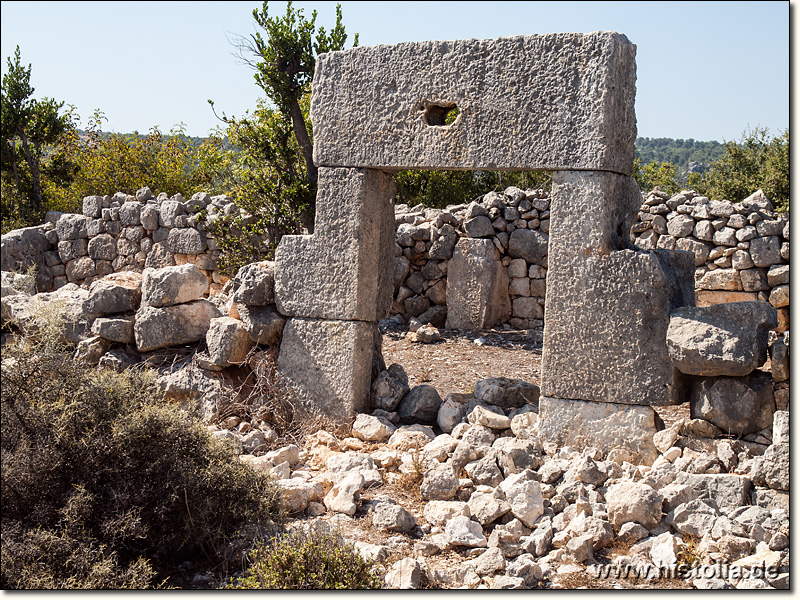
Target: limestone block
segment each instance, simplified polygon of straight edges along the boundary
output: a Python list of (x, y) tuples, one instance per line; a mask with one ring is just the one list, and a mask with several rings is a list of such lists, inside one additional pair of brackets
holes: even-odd
[(722, 511), (729, 512), (741, 506), (750, 505), (750, 497), (753, 486), (751, 480), (747, 477), (734, 474), (692, 474), (680, 471), (677, 475), (675, 483), (679, 485), (685, 485), (693, 490), (695, 499), (704, 499), (713, 500)]
[(678, 404), (686, 400), (686, 378), (672, 365), (665, 341), (671, 310), (694, 302), (691, 281), (694, 260), (691, 254), (659, 250), (650, 252), (622, 250), (603, 256), (591, 256), (581, 261), (552, 264), (548, 272), (542, 368), (542, 393), (547, 396), (629, 404), (660, 405)]
[(201, 298), (208, 291), (209, 283), (207, 277), (196, 265), (188, 263), (183, 265), (166, 267), (155, 269), (146, 268), (143, 273), (141, 286), (142, 292), (142, 304), (151, 306), (161, 307), (183, 303)]
[(776, 407), (773, 390), (771, 374), (763, 371), (756, 370), (746, 377), (697, 377), (692, 379), (690, 397), (691, 417), (708, 421), (726, 432), (741, 436), (756, 432), (771, 425)]
[(275, 263), (270, 261), (262, 261), (243, 266), (238, 271), (233, 281), (234, 290), (232, 300), (238, 303), (250, 305), (264, 306), (274, 303), (274, 277)]
[(491, 240), (463, 238), (456, 245), (453, 256), (448, 266), (448, 310), (446, 327), (452, 329), (477, 330), (488, 328), (507, 319), (511, 312), (511, 305), (508, 289), (509, 282), (507, 272), (500, 259), (500, 254)]
[(636, 463), (650, 465), (660, 455), (653, 442), (653, 436), (659, 429), (660, 421), (652, 407), (634, 405), (540, 397), (539, 402), (539, 436), (544, 441), (557, 443), (558, 447), (567, 446), (577, 449), (593, 447), (601, 450), (606, 453), (618, 448), (628, 451)]
[(758, 296), (756, 293), (735, 291), (713, 290), (696, 290), (696, 306), (703, 307), (723, 303), (733, 302), (754, 301), (758, 300)]
[(236, 364), (242, 364), (255, 344), (242, 322), (227, 316), (212, 319), (206, 334), (206, 341), (211, 362), (218, 367), (226, 367)]
[(259, 306), (239, 305), (237, 307), (239, 317), (250, 336), (255, 343), (265, 345), (273, 345), (279, 343), (286, 320), (272, 308)]
[(89, 295), (86, 305), (88, 313), (99, 315), (122, 313), (128, 311), (134, 311), (138, 309), (141, 301), (142, 275), (134, 272), (126, 271), (118, 273), (113, 273), (93, 282), (89, 289)]
[(393, 180), (390, 175), (376, 170), (320, 168), (319, 172), (315, 228), (314, 234), (305, 236), (284, 236), (275, 252), (275, 300), (280, 313), (297, 317), (377, 321), (389, 314), (393, 286), (394, 244), (393, 198), (395, 191)]
[(217, 308), (210, 302), (206, 300), (197, 300), (192, 302), (161, 308), (143, 305), (136, 313), (134, 331), (137, 346), (140, 352), (146, 352), (161, 348), (193, 343), (204, 339), (210, 325), (211, 319), (221, 316)]
[(91, 329), (92, 333), (107, 340), (120, 343), (131, 344), (135, 343), (134, 332), (134, 320), (132, 316), (130, 317), (104, 318), (97, 318), (93, 323)]
[(668, 350), (673, 363), (681, 372), (692, 375), (711, 376), (745, 376), (763, 365), (767, 359), (768, 336), (769, 330), (777, 327), (777, 311), (766, 302), (758, 301), (752, 302), (748, 301), (713, 305), (708, 307), (682, 307), (672, 312), (666, 338)]
[(369, 412), (370, 386), (372, 380), (373, 362), (378, 360), (380, 353), (380, 334), (375, 324), (361, 321), (341, 321), (293, 318), (286, 321), (277, 364), (277, 375), (294, 390), (302, 411), (311, 415), (321, 415), (348, 427), (357, 414)]
[[(631, 173), (636, 132), (634, 108), (635, 82), (635, 46), (619, 33), (598, 32), (507, 37), (494, 40), (429, 41), (366, 47), (328, 53), (318, 59), (312, 91), (311, 117), (314, 128), (314, 160), (317, 165), (358, 167), (503, 169), (508, 168), (555, 170), (566, 168), (593, 169)], [(452, 125), (445, 125), (445, 114), (454, 107), (459, 113)], [(508, 144), (508, 134), (512, 131), (526, 144)]]

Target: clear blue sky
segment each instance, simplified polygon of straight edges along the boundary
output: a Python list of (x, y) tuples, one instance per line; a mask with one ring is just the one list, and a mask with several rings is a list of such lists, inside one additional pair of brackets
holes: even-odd
[[(561, 32), (619, 31), (637, 45), (637, 83), (636, 106), (639, 136), (708, 140), (738, 140), (747, 127), (767, 127), (773, 135), (789, 127), (790, 2), (355, 2), (341, 1), (347, 32), (360, 34), (360, 46), (422, 40), (480, 38)], [(19, 44), (24, 64), (31, 64), (36, 97), (51, 96), (75, 106), (84, 123), (97, 107), (109, 118), (103, 129), (120, 132), (146, 131), (155, 124), (165, 131), (183, 121), (189, 134), (203, 136), (218, 125), (206, 101), (213, 98), (219, 111), (239, 116), (254, 106), (261, 91), (254, 83), (252, 69), (237, 62), (229, 36), (254, 32), (251, 10), (261, 5), (253, 1), (203, 2), (2, 2), (2, 72), (7, 72), (6, 60)], [(331, 27), (335, 14), (335, 2), (294, 2), (308, 16), (317, 8), (318, 24)], [(270, 3), (271, 14), (284, 13), (285, 2)]]

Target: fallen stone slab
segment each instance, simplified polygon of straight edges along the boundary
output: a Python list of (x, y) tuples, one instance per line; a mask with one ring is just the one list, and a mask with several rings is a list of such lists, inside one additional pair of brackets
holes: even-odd
[(653, 435), (663, 427), (659, 418), (651, 407), (628, 404), (614, 404), (607, 402), (589, 402), (581, 400), (567, 400), (542, 396), (539, 401), (539, 435), (543, 442), (550, 442), (559, 447), (568, 446), (572, 448), (600, 448), (607, 454), (615, 449), (622, 449), (629, 453), (631, 460), (637, 464), (651, 465), (659, 454), (653, 442)]
[[(589, 34), (558, 34), (506, 37), (495, 40), (428, 41), (357, 48), (324, 54), (317, 62), (311, 104), (311, 118), (314, 125), (314, 160), (317, 165), (403, 169), (435, 168), (454, 169), (595, 169), (632, 173), (633, 143), (636, 135), (634, 111), (635, 69), (635, 47), (622, 34), (601, 32)], [(508, 144), (509, 130), (530, 142), (522, 145)], [(453, 124), (445, 124), (446, 113), (455, 108), (459, 114)], [(370, 73), (369, 83), (358, 74)]]
[(705, 307), (681, 307), (671, 313), (667, 337), (667, 346), (673, 363), (682, 373), (701, 376), (745, 376), (763, 365), (767, 358), (768, 332), (778, 326), (776, 310), (766, 302), (755, 301), (719, 304)]

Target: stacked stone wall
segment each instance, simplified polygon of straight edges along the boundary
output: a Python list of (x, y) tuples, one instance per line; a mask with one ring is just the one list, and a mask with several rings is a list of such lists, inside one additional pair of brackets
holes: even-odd
[[(507, 321), (491, 325), (507, 324), (515, 328), (535, 328), (543, 325), (547, 267), (547, 246), (549, 235), (550, 199), (544, 190), (520, 190), (511, 186), (504, 193), (490, 192), (481, 201), (438, 209), (400, 205), (396, 206), (395, 291), (392, 312), (423, 323), (441, 321), (447, 304), (448, 269), (455, 245), (461, 237), (490, 239), (499, 252), (508, 276), (508, 292), (512, 309)], [(696, 301), (699, 306), (733, 301), (764, 300), (779, 309), (779, 329), (789, 327), (789, 215), (777, 213), (761, 191), (742, 202), (712, 201), (692, 191), (683, 191), (672, 196), (656, 189), (645, 195), (636, 220), (631, 229), (630, 241), (643, 250), (662, 249), (694, 252)], [(513, 232), (528, 229), (525, 234)]]
[[(72, 282), (87, 288), (94, 280), (112, 272), (133, 271), (190, 263), (199, 267), (209, 279), (209, 295), (217, 295), (228, 278), (217, 269), (220, 251), (197, 214), (203, 209), (210, 217), (241, 211), (230, 197), (197, 193), (188, 201), (180, 195), (152, 197), (145, 187), (134, 196), (121, 193), (84, 198), (82, 214), (48, 213), (45, 224), (3, 237), (3, 270), (24, 270), (36, 264), (39, 291), (52, 291)], [(495, 311), (496, 322), (484, 325), (529, 329), (543, 326), (546, 286), (550, 201), (546, 190), (522, 190), (511, 186), (503, 192), (490, 192), (478, 201), (437, 209), (396, 205), (392, 314), (442, 327), (447, 323), (448, 287), (464, 283), (447, 279), (456, 243), (462, 238), (491, 240), (507, 277), (507, 301), (511, 311)], [(779, 330), (789, 328), (789, 214), (776, 213), (768, 199), (759, 191), (743, 202), (712, 201), (689, 190), (671, 196), (657, 189), (643, 196), (643, 201), (629, 239), (639, 248), (679, 250), (694, 252), (696, 301), (699, 306), (735, 301), (765, 300), (778, 309)]]

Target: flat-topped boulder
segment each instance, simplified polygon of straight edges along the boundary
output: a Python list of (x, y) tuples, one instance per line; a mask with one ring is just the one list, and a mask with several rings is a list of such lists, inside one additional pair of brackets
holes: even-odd
[(667, 336), (667, 345), (673, 364), (683, 373), (702, 376), (745, 376), (763, 365), (767, 359), (768, 337), (769, 330), (777, 327), (777, 310), (768, 303), (760, 301), (747, 301), (713, 305), (705, 307), (681, 307), (671, 313)]

